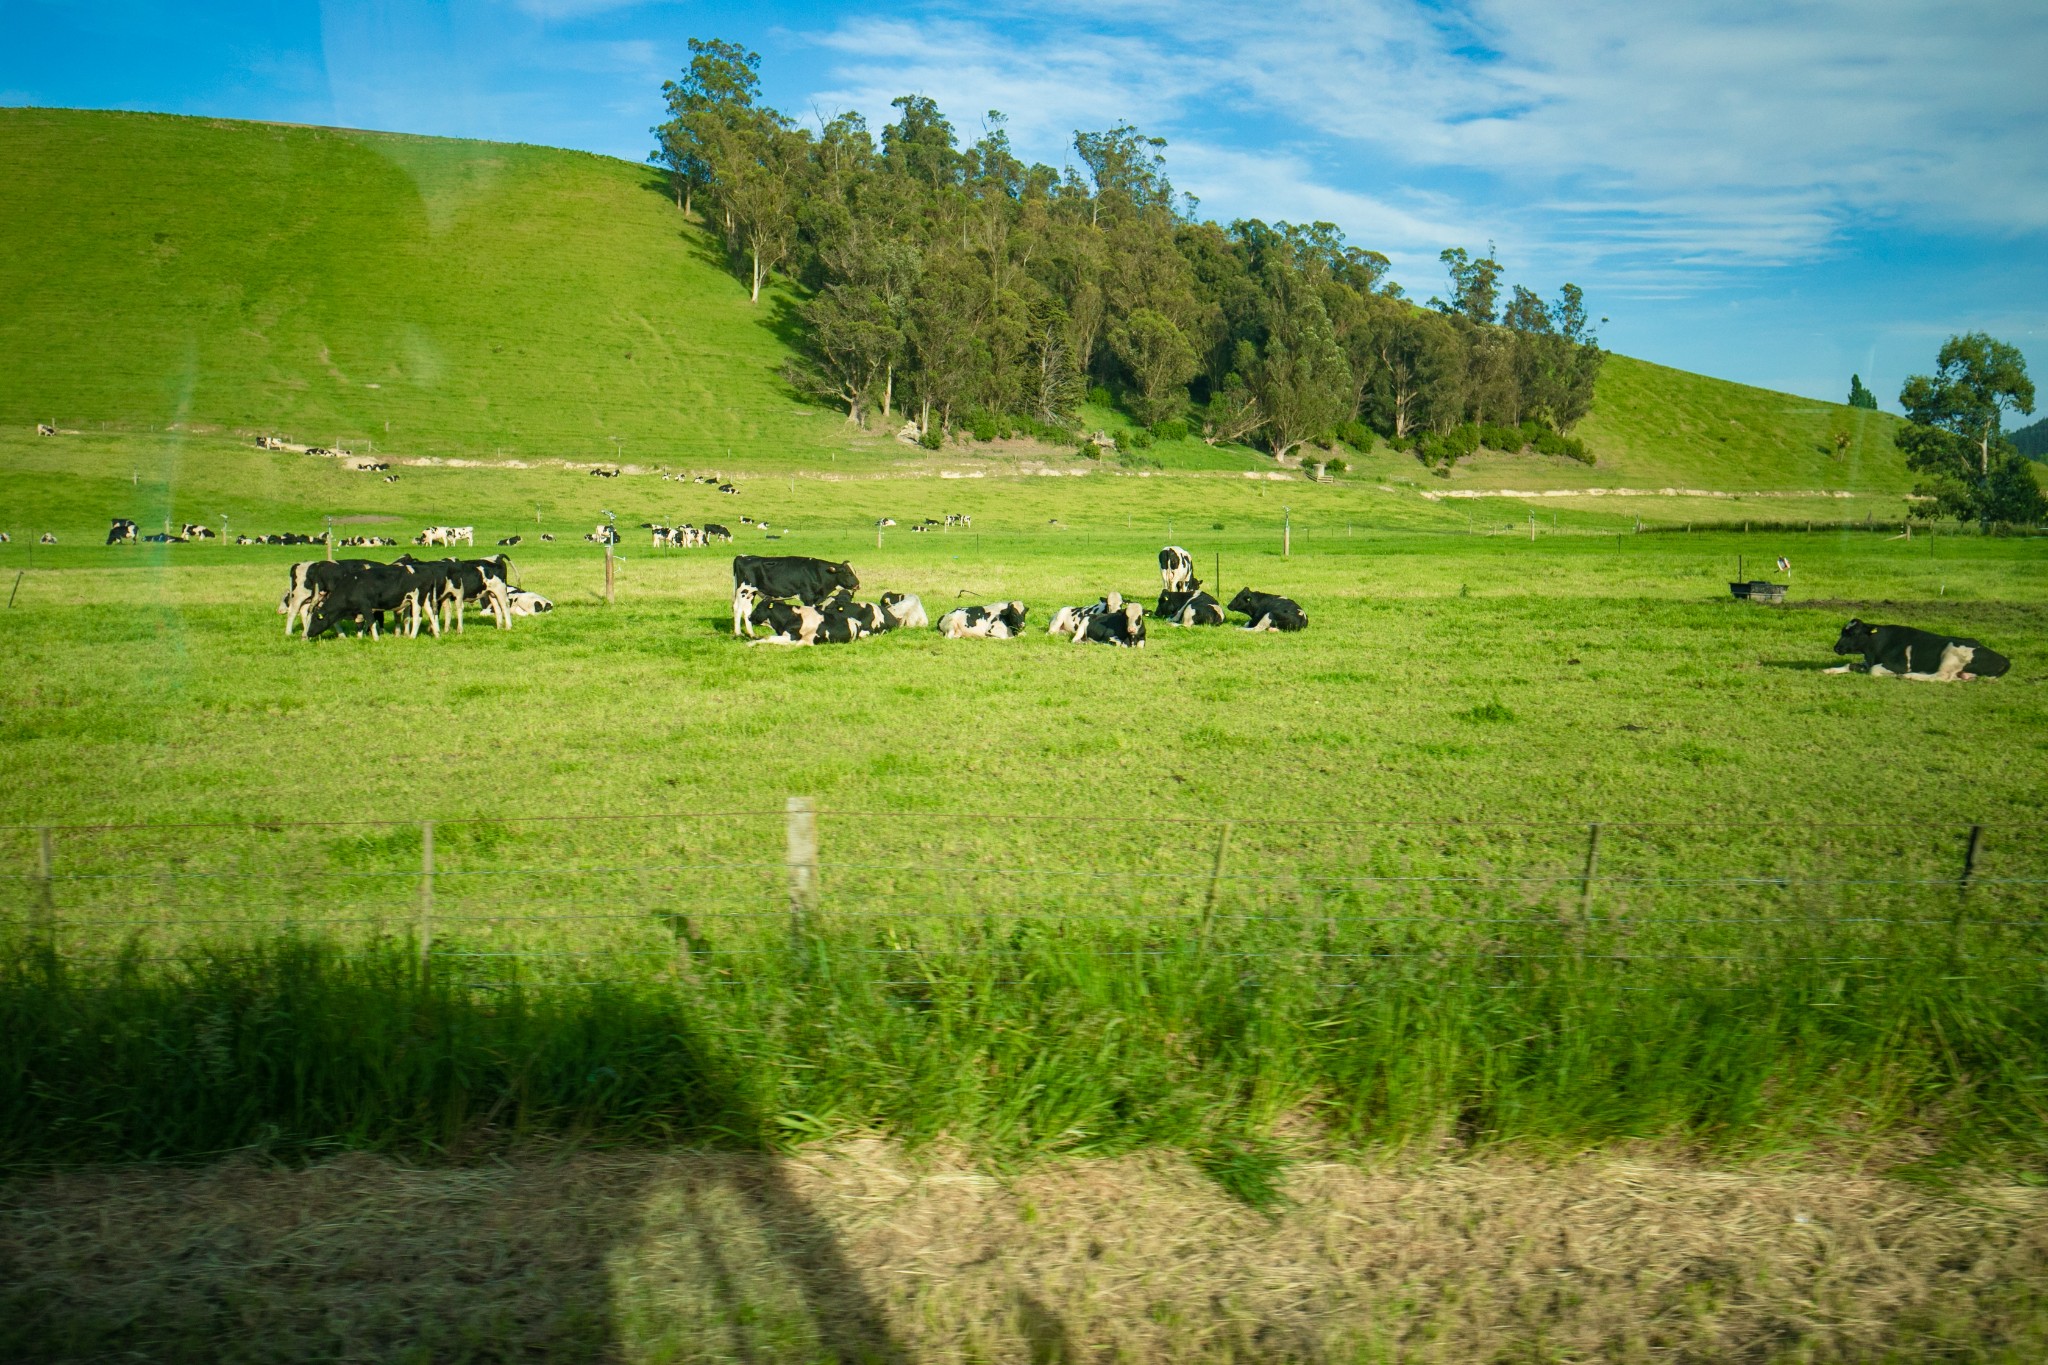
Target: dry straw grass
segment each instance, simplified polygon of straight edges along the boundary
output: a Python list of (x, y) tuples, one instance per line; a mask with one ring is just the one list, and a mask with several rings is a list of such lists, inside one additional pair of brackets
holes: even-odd
[(12, 1182), (0, 1207), (0, 1353), (16, 1359), (370, 1360), (571, 1359), (638, 1361), (1736, 1360), (2041, 1359), (2048, 1350), (2048, 1194), (2009, 1186), (1945, 1194), (1857, 1175), (1719, 1171), (1613, 1155), (1546, 1167), (1503, 1155), (1398, 1172), (1307, 1162), (1290, 1168), (1286, 1201), (1271, 1217), (1236, 1203), (1178, 1159), (1140, 1158), (1041, 1165), (1009, 1178), (873, 1141), (793, 1157), (582, 1154), (474, 1169), (418, 1169), (358, 1156), (295, 1171), (249, 1165), (75, 1173)]

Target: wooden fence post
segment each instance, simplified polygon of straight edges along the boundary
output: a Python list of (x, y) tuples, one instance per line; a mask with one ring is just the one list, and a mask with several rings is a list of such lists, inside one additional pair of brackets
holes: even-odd
[(1580, 914), (1582, 921), (1589, 918), (1592, 901), (1594, 881), (1597, 875), (1602, 828), (1601, 822), (1594, 822), (1589, 827), (1589, 837), (1582, 881), (1582, 891)]
[(422, 845), (418, 919), (418, 948), (421, 971), (426, 971), (433, 936), (434, 888), (435, 869), (434, 820), (422, 821)]
[(1283, 506), (1283, 557), (1291, 557), (1291, 510)]
[(608, 542), (604, 548), (605, 557), (604, 564), (604, 590), (606, 605), (612, 605), (614, 601), (614, 546)]
[(38, 833), (39, 928), (54, 942), (55, 910), (53, 879), (54, 871), (54, 835), (50, 826), (39, 826)]
[(1960, 892), (1967, 892), (1971, 887), (1976, 872), (1982, 845), (1983, 828), (1982, 824), (1973, 824), (1970, 829), (1959, 886)]
[(1220, 899), (1220, 884), (1226, 868), (1228, 854), (1235, 823), (1227, 820), (1221, 827), (1204, 905), (1199, 934), (1199, 946), (1206, 949), (1210, 937), (1214, 915)]
[(815, 809), (811, 798), (791, 796), (786, 801), (786, 858), (789, 880), (789, 899), (792, 945), (799, 954), (803, 953), (811, 928), (811, 918), (816, 906), (818, 890), (818, 845)]

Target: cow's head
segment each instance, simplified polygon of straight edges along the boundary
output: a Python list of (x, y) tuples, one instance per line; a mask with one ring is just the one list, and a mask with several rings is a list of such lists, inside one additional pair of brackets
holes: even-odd
[(1134, 641), (1142, 641), (1145, 633), (1143, 609), (1138, 603), (1127, 603), (1122, 612), (1127, 636)]
[(1255, 609), (1252, 592), (1249, 588), (1243, 588), (1233, 598), (1229, 605), (1229, 610), (1254, 615)]
[(1877, 628), (1852, 618), (1843, 628), (1834, 647), (1836, 655), (1862, 655), (1874, 650)]
[(828, 574), (834, 584), (850, 593), (859, 589), (860, 585), (859, 579), (847, 562), (828, 565)]

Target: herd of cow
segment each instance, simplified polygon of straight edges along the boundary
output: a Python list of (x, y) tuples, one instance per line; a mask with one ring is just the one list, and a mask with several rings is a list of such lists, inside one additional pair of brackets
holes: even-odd
[(379, 637), (387, 614), (391, 615), (395, 631), (414, 638), (424, 624), (437, 638), (447, 628), (462, 632), (465, 606), (476, 602), (489, 611), (497, 628), (509, 630), (513, 617), (551, 611), (553, 603), (537, 594), (512, 586), (512, 565), (504, 554), (469, 560), (422, 561), (406, 554), (389, 563), (369, 560), (307, 561), (291, 565), (290, 582), (277, 610), (286, 617), (285, 634), (299, 624), (308, 641), (350, 624), (359, 636)]
[[(921, 600), (914, 595), (884, 591), (873, 604), (854, 600), (861, 583), (850, 564), (808, 557), (740, 555), (733, 560), (732, 632), (757, 644), (808, 645), (846, 643), (898, 629), (931, 625)], [(1249, 631), (1301, 631), (1308, 625), (1306, 614), (1291, 599), (1244, 588), (1226, 608), (1194, 578), (1192, 557), (1180, 546), (1167, 546), (1158, 553), (1162, 589), (1153, 616), (1179, 626), (1225, 625), (1228, 611), (1245, 614)], [(1111, 591), (1087, 606), (1063, 606), (1054, 613), (1047, 633), (1081, 643), (1142, 648), (1146, 639), (1146, 613), (1141, 605)], [(940, 616), (935, 628), (947, 638), (1011, 639), (1022, 634), (1029, 608), (1021, 599), (952, 609)]]

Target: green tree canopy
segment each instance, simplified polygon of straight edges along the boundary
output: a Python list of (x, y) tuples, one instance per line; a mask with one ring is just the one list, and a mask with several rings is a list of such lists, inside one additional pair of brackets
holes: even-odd
[(2035, 392), (2019, 349), (1980, 332), (1950, 337), (1938, 353), (1936, 374), (1909, 377), (1899, 396), (1909, 422), (1894, 437), (1910, 468), (1924, 476), (1916, 491), (1933, 498), (1939, 514), (1982, 523), (2038, 521), (2048, 514), (2039, 486), (2001, 427), (2005, 412), (2032, 414)]

